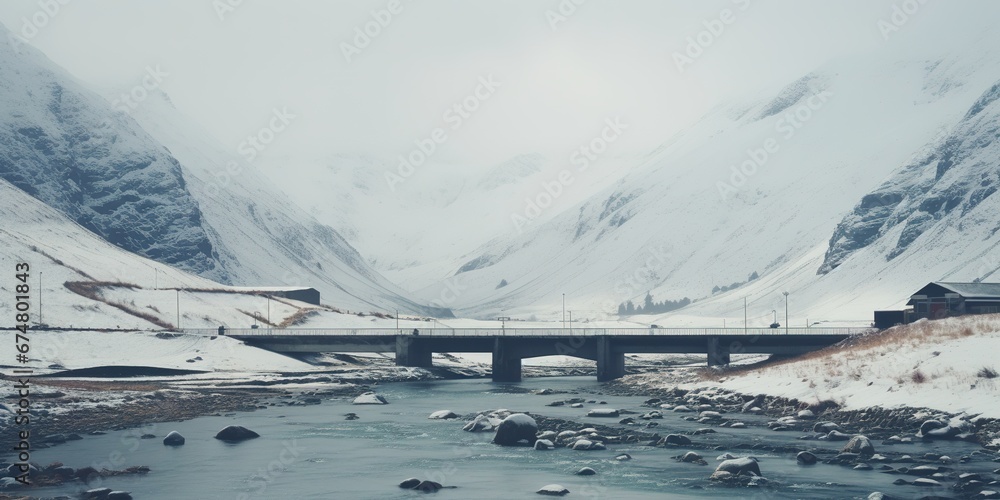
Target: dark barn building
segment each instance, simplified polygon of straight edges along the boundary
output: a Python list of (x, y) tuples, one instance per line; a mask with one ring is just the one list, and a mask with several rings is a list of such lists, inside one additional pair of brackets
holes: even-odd
[(247, 293), (299, 301), (319, 306), (320, 305), (320, 293), (317, 289), (308, 287), (234, 287), (238, 290)]
[(911, 296), (907, 305), (912, 308), (901, 311), (875, 311), (875, 326), (882, 329), (901, 324), (907, 324), (920, 319), (939, 319), (956, 316), (1000, 313), (1000, 283), (969, 283), (935, 282), (927, 285)]
[(292, 288), (267, 293), (272, 296), (285, 298), (299, 301), (315, 305), (320, 305), (320, 292), (313, 288), (301, 288), (291, 289)]

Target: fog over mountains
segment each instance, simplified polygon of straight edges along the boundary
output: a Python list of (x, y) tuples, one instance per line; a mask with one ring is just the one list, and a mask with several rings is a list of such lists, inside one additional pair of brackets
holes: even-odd
[[(946, 7), (880, 31), (877, 17), (865, 21), (867, 38), (844, 43), (867, 46), (797, 64), (807, 70), (716, 95), (705, 111), (661, 131), (643, 115), (617, 104), (596, 113), (566, 142), (564, 130), (552, 130), (564, 145), (552, 152), (530, 149), (469, 159), (449, 149), (477, 134), (475, 127), (512, 108), (503, 92), (524, 92), (524, 83), (504, 75), (495, 94), (456, 128), (399, 183), (385, 180), (435, 127), (448, 127), (440, 112), (475, 95), (476, 80), (449, 79), (454, 91), (446, 106), (428, 106), (426, 127), (411, 127), (413, 140), (392, 148), (350, 148), (300, 137), (292, 128), (321, 130), (310, 107), (267, 105), (294, 117), (285, 143), (247, 157), (245, 144), (220, 141), (170, 97), (169, 85), (150, 90), (140, 104), (123, 111), (114, 90), (77, 79), (29, 46), (16, 53), (8, 42), (0, 44), (0, 176), (3, 190), (18, 189), (121, 249), (219, 283), (242, 285), (309, 285), (322, 290), (325, 303), (348, 309), (489, 318), (500, 316), (561, 318), (563, 298), (579, 320), (617, 318), (618, 305), (652, 295), (655, 302), (693, 299), (694, 303), (670, 313), (631, 318), (640, 323), (697, 324), (743, 321), (745, 299), (751, 325), (767, 325), (789, 297), (793, 322), (864, 323), (875, 309), (893, 307), (928, 280), (995, 280), (998, 272), (1000, 153), (1000, 37), (990, 25), (1000, 7), (983, 3)], [(710, 67), (715, 53), (707, 51), (676, 77), (695, 88), (701, 67)], [(602, 93), (581, 84), (562, 88), (590, 106)], [(361, 53), (348, 69), (366, 74), (382, 52)], [(891, 3), (864, 9), (893, 22)], [(354, 115), (323, 115), (340, 126)], [(639, 147), (639, 137), (658, 137), (653, 147)], [(736, 40), (742, 27), (735, 23), (726, 36)], [(531, 66), (555, 72), (559, 65)], [(642, 92), (649, 82), (633, 79)]]

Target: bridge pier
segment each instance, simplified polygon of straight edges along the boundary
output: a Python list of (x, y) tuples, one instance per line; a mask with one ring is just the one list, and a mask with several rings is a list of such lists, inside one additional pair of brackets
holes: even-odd
[(426, 343), (415, 337), (401, 335), (396, 337), (396, 365), (399, 366), (429, 368), (433, 367), (432, 356), (432, 351)]
[(717, 336), (708, 337), (707, 344), (707, 350), (708, 366), (711, 367), (728, 365), (730, 362), (730, 351), (729, 347), (724, 340)]
[(522, 359), (514, 351), (513, 344), (517, 340), (497, 337), (494, 342), (493, 356), (492, 361), (492, 380), (495, 382), (520, 382), (522, 378), (521, 370), (522, 366)]
[(596, 339), (597, 343), (597, 377), (599, 382), (604, 382), (614, 380), (625, 376), (625, 354), (622, 352), (614, 352), (612, 340), (609, 336), (601, 336)]

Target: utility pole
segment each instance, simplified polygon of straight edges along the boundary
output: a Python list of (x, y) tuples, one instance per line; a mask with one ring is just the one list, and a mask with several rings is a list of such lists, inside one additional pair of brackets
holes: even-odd
[(565, 330), (566, 326), (566, 316), (565, 297), (565, 293), (563, 293), (562, 296), (562, 326)]
[(783, 294), (785, 298), (786, 314), (786, 323), (785, 321), (786, 336), (789, 332), (788, 315), (788, 300), (789, 292), (785, 291)]
[(270, 317), (270, 296), (268, 295), (266, 296), (267, 300), (267, 321), (269, 326), (271, 326), (272, 325)]
[(398, 332), (399, 329), (399, 312), (397, 308), (395, 311), (396, 327)]
[(744, 299), (744, 327), (745, 335), (748, 334), (748, 299), (746, 296)]

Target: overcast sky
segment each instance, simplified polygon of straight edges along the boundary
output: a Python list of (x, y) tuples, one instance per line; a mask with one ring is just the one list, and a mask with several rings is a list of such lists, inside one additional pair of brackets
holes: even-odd
[[(366, 153), (390, 158), (413, 149), (413, 140), (428, 138), (436, 127), (447, 128), (450, 140), (438, 151), (437, 160), (485, 165), (519, 153), (539, 152), (560, 157), (600, 133), (604, 119), (619, 116), (636, 131), (623, 137), (622, 148), (637, 151), (651, 148), (722, 100), (789, 82), (833, 58), (880, 50), (905, 38), (884, 40), (877, 21), (891, 18), (893, 0), (809, 1), (746, 0), (676, 1), (650, 0), (589, 0), (576, 7), (573, 0), (400, 0), (400, 8), (367, 46), (345, 58), (344, 48), (390, 1), (193, 0), (150, 2), (115, 0), (76, 0), (61, 8), (29, 42), (93, 87), (127, 89), (139, 83), (147, 68), (158, 66), (168, 74), (162, 85), (177, 107), (235, 150), (241, 139), (266, 125), (273, 109), (286, 107), (298, 117), (274, 148), (285, 153), (320, 156), (335, 152)], [(970, 11), (974, 2), (929, 1), (907, 23), (944, 23), (961, 32), (958, 10)], [(672, 57), (724, 12), (731, 10), (730, 22), (718, 36), (705, 37), (711, 44), (681, 72)], [(475, 92), (479, 80), (490, 76), (501, 85), (456, 130), (444, 112)], [(41, 9), (36, 0), (2, 2), (0, 21), (16, 33)], [(218, 8), (229, 3), (238, 4), (232, 11)], [(562, 4), (565, 18), (556, 17)]]

